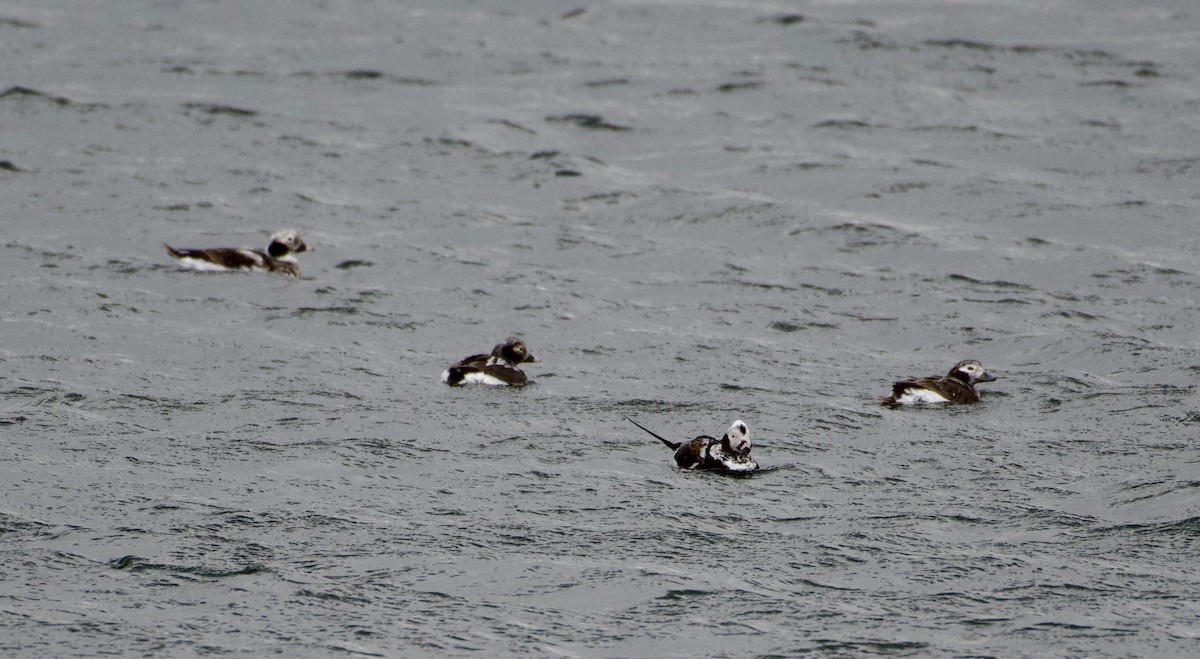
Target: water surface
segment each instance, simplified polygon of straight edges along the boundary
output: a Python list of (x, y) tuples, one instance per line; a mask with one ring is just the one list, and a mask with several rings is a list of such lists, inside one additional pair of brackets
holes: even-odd
[[(0, 258), (0, 466), (6, 486), (0, 513), (0, 648), (10, 655), (287, 655), (854, 656), (1194, 656), (1197, 650), (1198, 412), (1197, 64), (1200, 17), (1189, 2), (950, 2), (340, 2), (148, 3), (13, 2), (1, 9), (0, 180), (6, 190)], [(317, 252), (302, 255), (303, 278), (179, 271), (160, 246), (260, 245), (282, 227), (296, 227)], [(738, 417), (750, 425), (762, 473), (744, 479), (675, 471), (668, 451), (622, 417), (628, 416), (673, 439), (719, 433)], [(900, 377), (940, 373), (969, 356), (998, 374), (979, 406), (889, 411), (876, 403)], [(540, 358), (523, 390), (449, 389), (436, 379), (448, 363), (519, 333)]]

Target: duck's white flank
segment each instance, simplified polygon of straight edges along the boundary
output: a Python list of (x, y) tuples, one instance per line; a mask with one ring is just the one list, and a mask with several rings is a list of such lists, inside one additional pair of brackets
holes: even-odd
[(909, 388), (902, 395), (896, 398), (896, 403), (902, 405), (947, 403), (950, 400), (929, 389), (919, 388)]

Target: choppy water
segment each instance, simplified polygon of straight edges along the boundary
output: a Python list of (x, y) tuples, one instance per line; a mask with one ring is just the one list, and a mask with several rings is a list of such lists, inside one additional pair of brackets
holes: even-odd
[[(0, 6), (0, 183), (5, 191), (0, 246), (0, 647), (6, 655), (286, 655), (851, 656), (1194, 656), (1200, 648), (1199, 506), (1200, 238), (1199, 13), (1192, 2), (509, 2), (106, 3), (26, 1)], [(281, 227), (295, 227), (318, 251), (302, 256), (303, 278), (179, 271), (160, 246), (259, 245)], [(675, 471), (665, 448), (623, 420), (624, 415), (677, 439), (721, 432), (736, 417), (749, 423), (763, 472), (745, 479)], [(999, 375), (977, 407), (891, 411), (875, 403), (902, 376), (938, 373), (971, 356)], [(541, 357), (525, 390), (449, 389), (436, 380), (446, 364), (516, 333)]]

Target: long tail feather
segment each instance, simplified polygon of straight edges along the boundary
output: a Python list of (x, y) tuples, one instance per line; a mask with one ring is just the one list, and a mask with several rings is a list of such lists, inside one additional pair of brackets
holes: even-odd
[(649, 434), (660, 440), (664, 444), (673, 450), (677, 449), (683, 444), (681, 443), (672, 442), (653, 432), (643, 426), (630, 418), (626, 416), (625, 419)]

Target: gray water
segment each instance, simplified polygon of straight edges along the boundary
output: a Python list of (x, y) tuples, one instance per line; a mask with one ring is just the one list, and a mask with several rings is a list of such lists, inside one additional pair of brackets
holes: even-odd
[[(25, 0), (0, 5), (0, 475), (0, 648), (6, 656), (162, 655), (917, 656), (1194, 656), (1200, 651), (1199, 456), (1200, 292), (1200, 11), (1192, 1), (534, 2), (84, 2)], [(292, 226), (318, 251), (300, 256), (304, 278), (181, 271), (160, 246), (257, 246)], [(625, 415), (678, 441), (747, 421), (763, 471), (745, 479), (675, 470), (665, 447), (624, 420)], [(998, 376), (975, 407), (887, 410), (876, 403), (900, 377), (942, 373), (961, 358), (977, 358)], [(526, 389), (448, 388), (437, 377), (451, 361), (520, 334), (539, 358)]]

